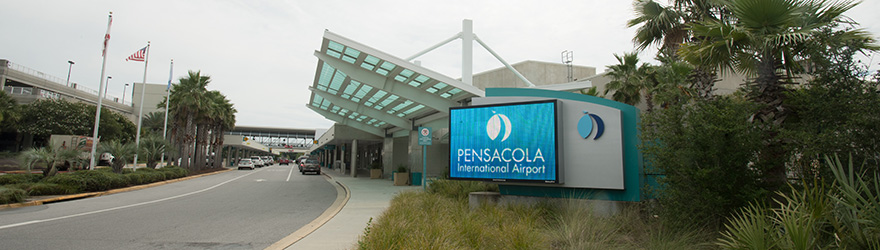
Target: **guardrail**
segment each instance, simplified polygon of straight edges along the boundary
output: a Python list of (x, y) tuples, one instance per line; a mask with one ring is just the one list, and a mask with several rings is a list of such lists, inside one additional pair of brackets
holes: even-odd
[[(7, 61), (7, 68), (35, 77), (63, 86), (68, 87), (91, 94), (96, 96), (100, 95), (98, 91), (81, 85), (72, 81), (69, 86), (68, 86), (65, 79), (57, 77), (20, 65)], [(109, 94), (104, 96), (104, 99), (110, 101), (126, 105), (131, 106), (132, 102), (128, 100), (121, 102), (121, 98)], [(19, 89), (9, 90), (4, 87), (4, 91), (16, 94), (32, 94), (32, 87), (30, 92), (26, 93), (17, 93), (11, 92)], [(41, 93), (41, 95), (51, 95), (52, 94), (47, 94)], [(12, 87), (15, 88), (24, 88), (22, 87)]]

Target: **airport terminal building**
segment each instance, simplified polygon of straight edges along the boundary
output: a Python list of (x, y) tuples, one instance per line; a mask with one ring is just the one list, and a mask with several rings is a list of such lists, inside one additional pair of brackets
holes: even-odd
[[(639, 111), (636, 107), (579, 93), (594, 86), (601, 92), (610, 79), (603, 74), (597, 74), (595, 68), (561, 63), (530, 61), (508, 64), (472, 33), (470, 20), (464, 20), (462, 33), (408, 58), (396, 57), (329, 31), (325, 31), (320, 48), (313, 53), (318, 60), (308, 108), (335, 122), (334, 126), (318, 137), (308, 152), (336, 171), (354, 176), (368, 174), (372, 166), (380, 166), (386, 180), (402, 166), (413, 173), (412, 185), (421, 185), (420, 176), (499, 182), (503, 194), (534, 196), (562, 196), (576, 192), (589, 196), (602, 195), (601, 199), (620, 201), (637, 201), (641, 199), (640, 185), (644, 183), (636, 129)], [(472, 48), (474, 40), (502, 62), (505, 67), (476, 74), (470, 73), (472, 51), (465, 49), (462, 54), (462, 79), (454, 79), (421, 66), (413, 59), (451, 41), (461, 39), (463, 48)]]

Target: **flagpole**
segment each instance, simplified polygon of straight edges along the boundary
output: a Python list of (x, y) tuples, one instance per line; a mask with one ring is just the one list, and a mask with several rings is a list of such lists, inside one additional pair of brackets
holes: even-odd
[[(173, 75), (173, 59), (171, 59), (171, 63), (169, 77), (168, 84), (166, 88), (166, 96), (165, 103), (166, 101), (165, 110), (165, 115), (163, 131), (163, 140), (167, 140), (167, 132), (168, 116), (169, 112), (170, 94), (170, 89), (172, 81)], [(160, 162), (164, 162), (165, 151), (163, 149), (163, 151)], [(167, 166), (167, 163), (165, 163), (165, 166)]]
[[(99, 128), (99, 124), (101, 112), (103, 96), (101, 91), (98, 91), (98, 100), (96, 110), (95, 123), (93, 133), (92, 147), (91, 149), (89, 169), (94, 169), (96, 165), (95, 158), (97, 149), (97, 145), (99, 141), (98, 136)], [(111, 26), (112, 22), (112, 10), (109, 14), (107, 31), (105, 35), (103, 50), (102, 55), (103, 59), (99, 86), (99, 90), (104, 88), (104, 79), (107, 59), (106, 52), (109, 45), (110, 31)]]
[(137, 167), (137, 163), (139, 146), (139, 142), (141, 131), (142, 120), (143, 114), (143, 105), (145, 93), (146, 81), (148, 65), (149, 54), (150, 50), (150, 42), (149, 40), (146, 48), (145, 57), (144, 64), (145, 62), (144, 76), (143, 76), (141, 97), (139, 107), (140, 111), (139, 111), (137, 127), (136, 132), (136, 140), (135, 142), (136, 146), (136, 150), (134, 158), (134, 169), (138, 168)]

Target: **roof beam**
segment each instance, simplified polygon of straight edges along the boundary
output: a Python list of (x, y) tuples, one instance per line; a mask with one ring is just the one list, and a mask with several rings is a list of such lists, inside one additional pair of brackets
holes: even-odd
[[(336, 42), (374, 56), (381, 59), (392, 63), (396, 65), (405, 67), (416, 72), (438, 80), (454, 86), (467, 92), (477, 96), (485, 96), (485, 92), (482, 90), (469, 84), (466, 84), (460, 81), (415, 64), (408, 61), (391, 55), (384, 52), (365, 45), (353, 40), (344, 37), (329, 31), (330, 30), (325, 30), (324, 35), (324, 40), (332, 40)], [(322, 47), (322, 51), (326, 51), (326, 48)], [(457, 99), (453, 101), (459, 101)]]
[(385, 136), (384, 130), (376, 127), (367, 125), (339, 115), (315, 107), (311, 105), (305, 105), (310, 109), (315, 112), (320, 114), (328, 119), (347, 126), (367, 132), (381, 137)]
[(356, 103), (350, 100), (310, 87), (309, 90), (327, 100), (336, 106), (360, 113), (369, 117), (378, 119), (394, 126), (406, 128), (411, 127), (411, 124), (408, 120), (402, 119), (394, 115), (391, 115), (386, 112), (382, 111)]
[(378, 74), (333, 57), (331, 57), (323, 53), (316, 51), (315, 56), (337, 70), (340, 70), (353, 79), (355, 79), (362, 83), (369, 85), (411, 100), (418, 100), (419, 103), (442, 112), (448, 112), (448, 108), (455, 105), (454, 101), (442, 97), (425, 92), (422, 90), (402, 83), (398, 83), (393, 80), (393, 75), (391, 74), (387, 77)]

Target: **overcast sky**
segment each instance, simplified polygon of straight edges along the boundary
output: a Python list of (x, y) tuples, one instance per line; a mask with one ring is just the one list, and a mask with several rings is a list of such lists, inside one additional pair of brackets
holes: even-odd
[[(366, 1), (344, 0), (298, 1), (266, 0), (124, 1), (118, 0), (94, 1), (0, 0), (0, 35), (0, 58), (63, 79), (68, 75), (68, 60), (74, 61), (70, 81), (98, 90), (102, 60), (101, 50), (109, 12), (114, 12), (107, 63), (107, 74), (113, 77), (109, 85), (108, 95), (122, 97), (125, 83), (141, 82), (145, 65), (141, 62), (126, 62), (125, 58), (151, 41), (147, 83), (164, 83), (168, 82), (170, 61), (174, 59), (174, 83), (189, 70), (199, 70), (213, 79), (207, 89), (222, 91), (238, 110), (236, 125), (309, 129), (330, 127), (333, 123), (305, 107), (309, 97), (308, 87), (313, 83), (317, 60), (312, 53), (318, 49), (325, 29), (401, 58), (410, 56), (460, 32), (462, 19), (473, 19), (474, 32), (510, 64), (528, 60), (560, 62), (562, 50), (574, 51), (574, 64), (596, 67), (598, 72), (616, 62), (613, 55), (633, 50), (632, 37), (635, 28), (626, 28), (625, 23), (634, 16), (630, 1), (603, 0), (581, 1), (480, 1), (454, 0)], [(461, 76), (460, 42), (454, 42), (417, 59), (426, 67), (454, 78)], [(880, 0), (868, 0), (846, 14), (876, 37), (880, 34)], [(474, 73), (504, 66), (475, 43)], [(650, 60), (656, 52), (652, 49), (641, 53), (642, 60)], [(880, 57), (866, 57), (876, 71)], [(126, 100), (131, 100), (129, 85)]]

